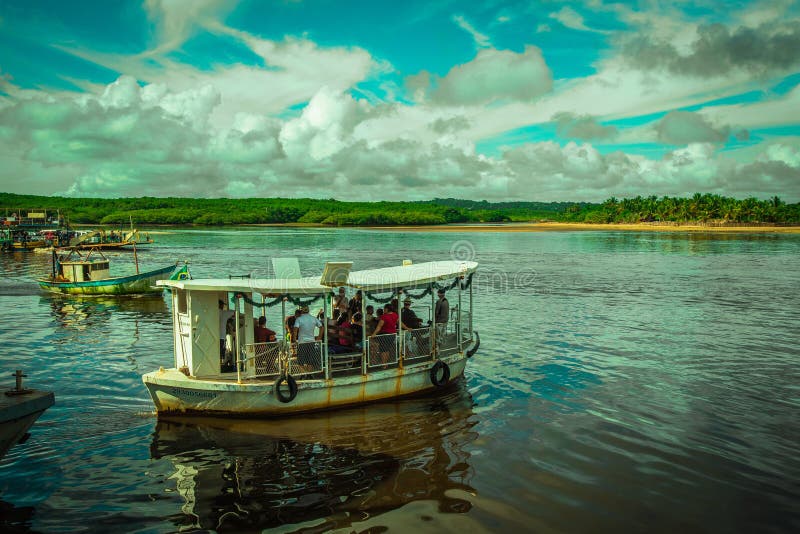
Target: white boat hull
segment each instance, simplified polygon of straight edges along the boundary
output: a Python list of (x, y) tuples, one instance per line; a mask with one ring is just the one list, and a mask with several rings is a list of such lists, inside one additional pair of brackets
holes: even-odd
[[(247, 381), (198, 379), (186, 376), (176, 369), (161, 370), (143, 375), (143, 381), (148, 389), (158, 413), (231, 414), (245, 416), (275, 416), (331, 409), (402, 397), (442, 388), (433, 384), (429, 374), (434, 362), (430, 361), (403, 369), (398, 368), (383, 370), (364, 375), (337, 377), (327, 380), (297, 380), (298, 392), (292, 401), (284, 403), (277, 398), (272, 381)], [(449, 366), (451, 383), (463, 375), (467, 357), (463, 353), (441, 358)]]

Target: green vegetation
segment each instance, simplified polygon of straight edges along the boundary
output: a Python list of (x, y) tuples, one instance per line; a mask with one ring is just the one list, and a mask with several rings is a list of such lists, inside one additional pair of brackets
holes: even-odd
[(568, 206), (561, 220), (575, 222), (598, 223), (675, 222), (713, 222), (795, 224), (800, 223), (800, 203), (787, 204), (776, 196), (768, 200), (759, 200), (753, 197), (739, 200), (714, 194), (697, 194), (690, 198), (662, 197), (650, 196), (619, 200), (613, 197), (599, 205), (577, 206)]
[(330, 199), (296, 199), (272, 198), (226, 199), (161, 198), (149, 197), (113, 199), (93, 199), (37, 196), (0, 193), (0, 216), (10, 215), (16, 210), (41, 208), (58, 209), (74, 224), (125, 225), (131, 220), (137, 225), (170, 224), (220, 225), (278, 223), (303, 223), (335, 226), (402, 225), (436, 225), (449, 223), (551, 221), (598, 223), (658, 221), (687, 222), (726, 222), (800, 224), (800, 204), (786, 204), (777, 197), (767, 200), (751, 198), (741, 200), (710, 194), (697, 194), (690, 198), (656, 197), (621, 199), (612, 198), (600, 204), (560, 202), (497, 202), (462, 200), (449, 198), (412, 202), (343, 202)]

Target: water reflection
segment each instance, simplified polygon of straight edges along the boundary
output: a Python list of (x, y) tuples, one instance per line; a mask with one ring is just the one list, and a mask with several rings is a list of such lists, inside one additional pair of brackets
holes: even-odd
[(161, 295), (155, 296), (95, 297), (78, 297), (52, 296), (48, 295), (41, 298), (42, 303), (48, 303), (59, 326), (72, 330), (84, 331), (102, 322), (110, 320), (113, 314), (122, 312), (142, 316), (165, 314), (168, 310), (165, 300)]
[(315, 530), (343, 528), (418, 500), (436, 501), (440, 513), (465, 513), (471, 508), (470, 503), (447, 492), (458, 490), (475, 493), (469, 482), (472, 472), (465, 447), (478, 436), (472, 429), (477, 422), (472, 411), (472, 400), (462, 382), (443, 397), (415, 399), (329, 413), (275, 420), (254, 420), (211, 418), (180, 418), (162, 417), (157, 424), (151, 449), (152, 458), (172, 461), (174, 484), (183, 501), (180, 512), (169, 519), (178, 527), (227, 531), (314, 522)]

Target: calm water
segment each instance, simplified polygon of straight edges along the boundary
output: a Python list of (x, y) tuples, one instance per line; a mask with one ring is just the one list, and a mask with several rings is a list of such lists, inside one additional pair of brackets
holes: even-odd
[[(167, 303), (159, 298), (123, 300), (54, 298), (40, 294), (31, 279), (49, 268), (46, 254), (0, 255), (0, 373), (6, 386), (14, 369), (24, 368), (30, 385), (56, 391), (56, 404), (39, 420), (28, 443), (13, 448), (0, 465), (0, 530), (51, 532), (173, 532), (181, 530), (254, 531), (266, 530), (421, 531), (651, 531), (786, 532), (800, 527), (800, 235), (725, 235), (600, 232), (520, 233), (412, 233), (353, 230), (238, 229), (166, 231), (155, 236), (158, 246), (139, 255), (145, 269), (189, 258), (195, 277), (264, 272), (270, 256), (297, 256), (307, 275), (320, 269), (325, 259), (354, 260), (356, 269), (472, 255), (482, 266), (474, 286), (482, 348), (469, 364), (465, 379), (443, 395), (279, 421), (156, 419), (140, 374), (171, 363), (171, 322)], [(131, 269), (131, 253), (112, 254), (112, 271)]]

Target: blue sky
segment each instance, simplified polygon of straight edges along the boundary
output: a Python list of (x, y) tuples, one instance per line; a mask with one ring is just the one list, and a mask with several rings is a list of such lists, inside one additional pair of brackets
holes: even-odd
[(496, 200), (602, 200), (611, 196), (718, 194), (800, 201), (800, 4), (786, 1), (752, 2), (506, 2), (502, 1), (370, 3), (320, 0), (267, 2), (150, 0), (134, 2), (5, 1), (0, 11), (0, 191), (94, 197), (143, 196), (251, 197), (265, 196), (408, 200), (450, 197)]

